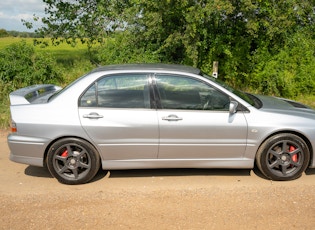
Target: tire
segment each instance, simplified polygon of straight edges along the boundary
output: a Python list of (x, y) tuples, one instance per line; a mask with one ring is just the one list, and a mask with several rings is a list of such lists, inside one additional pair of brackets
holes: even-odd
[(96, 149), (89, 143), (83, 140), (76, 138), (67, 138), (56, 141), (51, 147), (48, 152), (47, 159), (47, 166), (52, 176), (56, 178), (60, 183), (72, 185), (79, 184), (87, 183), (95, 176), (98, 171), (100, 167), (100, 158), (98, 153)]
[(269, 179), (277, 181), (284, 181), (293, 180), (299, 178), (308, 166), (310, 158), (310, 152), (308, 147), (304, 140), (298, 136), (293, 134), (287, 133), (283, 133), (271, 137), (264, 142), (259, 149), (256, 156), (256, 163), (261, 173)]

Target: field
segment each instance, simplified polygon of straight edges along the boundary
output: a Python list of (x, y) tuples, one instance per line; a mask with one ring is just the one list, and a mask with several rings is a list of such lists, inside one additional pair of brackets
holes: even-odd
[[(87, 47), (84, 45), (80, 43), (78, 43), (76, 47), (72, 47), (71, 45), (64, 43), (61, 44), (57, 46), (52, 45), (51, 39), (47, 38), (42, 39), (38, 38), (36, 40), (44, 42), (47, 42), (49, 46), (45, 47), (40, 45), (36, 45), (34, 46), (36, 51), (38, 51), (51, 52), (52, 54), (66, 56), (70, 57), (70, 54), (75, 54), (75, 55), (79, 54), (83, 54), (87, 51)], [(5, 38), (0, 38), (0, 50), (3, 49), (9, 45), (23, 40), (27, 42), (29, 44), (34, 44), (34, 38), (29, 38), (9, 37), (3, 37)]]

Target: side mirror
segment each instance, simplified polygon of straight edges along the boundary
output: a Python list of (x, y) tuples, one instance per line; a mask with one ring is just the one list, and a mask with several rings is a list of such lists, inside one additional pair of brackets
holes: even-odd
[(231, 101), (229, 106), (229, 110), (230, 114), (235, 114), (237, 112), (238, 102), (234, 101)]

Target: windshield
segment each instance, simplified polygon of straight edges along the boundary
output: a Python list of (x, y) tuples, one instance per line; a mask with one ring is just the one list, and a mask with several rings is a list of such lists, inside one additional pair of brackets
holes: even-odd
[(201, 75), (204, 77), (205, 77), (210, 80), (218, 84), (228, 90), (242, 99), (248, 103), (253, 106), (258, 107), (252, 95), (250, 94), (245, 93), (241, 91), (235, 89), (231, 87), (222, 81), (216, 78), (208, 76), (209, 75), (203, 74)]

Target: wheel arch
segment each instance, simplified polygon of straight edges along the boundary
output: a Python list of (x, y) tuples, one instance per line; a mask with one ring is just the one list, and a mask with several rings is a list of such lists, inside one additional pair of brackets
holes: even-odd
[[(267, 140), (271, 137), (276, 135), (286, 133), (293, 134), (297, 136), (298, 136), (304, 140), (309, 150), (310, 154), (310, 159), (308, 163), (308, 168), (311, 164), (312, 165), (314, 155), (313, 152), (313, 147), (311, 143), (307, 137), (301, 133), (296, 131), (288, 130), (282, 130), (271, 134), (266, 137), (265, 138), (261, 143), (257, 149), (257, 152), (255, 153), (255, 157), (257, 153), (260, 148), (265, 142)], [(256, 156), (255, 158), (255, 164), (256, 162)]]
[(50, 147), (55, 143), (60, 140), (68, 138), (76, 138), (87, 142), (92, 145), (98, 154), (101, 159), (101, 156), (98, 150), (92, 142), (84, 138), (77, 136), (72, 136), (68, 135), (70, 136), (61, 136), (55, 139), (48, 144), (45, 149), (43, 160), (43, 164), (46, 169), (47, 167), (47, 157)]

